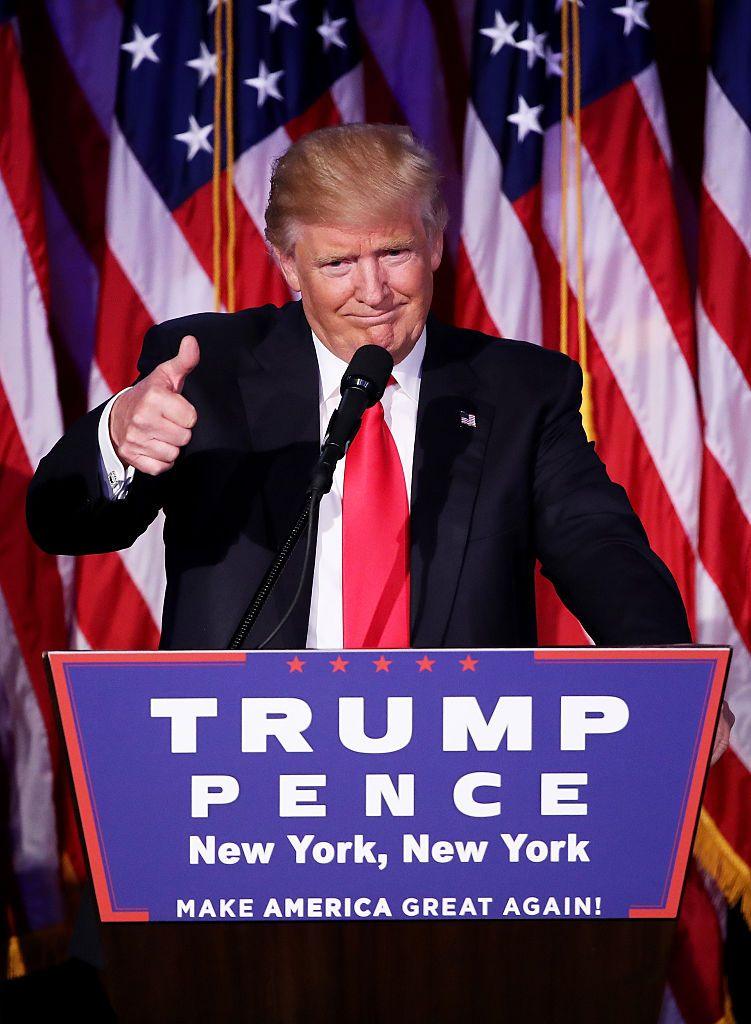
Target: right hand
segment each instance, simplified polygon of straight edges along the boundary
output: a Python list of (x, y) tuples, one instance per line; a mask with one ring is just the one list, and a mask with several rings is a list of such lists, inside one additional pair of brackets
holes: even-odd
[(171, 359), (160, 364), (146, 377), (116, 399), (111, 409), (109, 427), (114, 450), (124, 466), (131, 466), (148, 475), (157, 476), (172, 467), (181, 449), (190, 441), (197, 416), (195, 408), (181, 394), (186, 377), (198, 364), (200, 357), (198, 342), (194, 336), (184, 336), (181, 341), (178, 353)]

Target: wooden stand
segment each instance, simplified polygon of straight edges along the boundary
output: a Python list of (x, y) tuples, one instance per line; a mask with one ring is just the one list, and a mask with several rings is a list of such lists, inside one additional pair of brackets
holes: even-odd
[(136, 924), (102, 926), (106, 963), (105, 984), (121, 1021), (210, 1022), (261, 1022), (265, 1024), (381, 1024), (520, 1022), (538, 1024), (657, 1024), (674, 924), (670, 921), (347, 922)]

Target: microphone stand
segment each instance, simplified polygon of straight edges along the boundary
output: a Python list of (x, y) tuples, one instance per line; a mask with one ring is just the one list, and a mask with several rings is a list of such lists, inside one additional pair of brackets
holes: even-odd
[(312, 486), (306, 496), (305, 502), (293, 526), (258, 588), (229, 643), (229, 649), (238, 649), (242, 647), (248, 633), (257, 619), (299, 539), (306, 527), (306, 545), (303, 565), (297, 590), (291, 603), (285, 614), (275, 628), (255, 649), (263, 649), (277, 634), (289, 618), (301, 595), (304, 585), (310, 560), (314, 553), (321, 498), (326, 492), (319, 487)]

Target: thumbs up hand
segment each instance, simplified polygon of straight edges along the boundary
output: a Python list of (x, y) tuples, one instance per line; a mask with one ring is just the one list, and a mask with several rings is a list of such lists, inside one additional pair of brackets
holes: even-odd
[(109, 427), (114, 450), (124, 466), (131, 466), (149, 475), (156, 476), (171, 468), (181, 449), (190, 441), (197, 418), (196, 410), (181, 394), (187, 376), (199, 364), (200, 352), (197, 340), (192, 336), (184, 336), (178, 352), (173, 358), (160, 364), (146, 377), (116, 399), (111, 409)]

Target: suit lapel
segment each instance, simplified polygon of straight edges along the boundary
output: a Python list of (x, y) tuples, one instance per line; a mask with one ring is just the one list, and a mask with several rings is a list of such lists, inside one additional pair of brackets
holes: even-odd
[[(258, 486), (261, 491), (270, 546), (269, 562), (282, 544), (301, 509), (310, 475), (320, 448), (319, 397), (319, 371), (311, 334), (300, 302), (296, 302), (283, 308), (276, 324), (262, 342), (251, 351), (238, 381), (247, 419), (259, 479), (247, 482), (249, 487)], [(302, 539), (291, 556), (270, 597), (268, 613), (262, 615), (251, 634), (251, 642), (261, 640), (279, 620), (292, 600), (301, 574), (305, 544)], [(306, 641), (313, 573), (311, 563), (303, 593), (291, 617), (272, 643), (274, 647), (303, 648)]]
[(435, 321), (432, 316), (428, 318), (426, 351), (421, 380), (414, 454), (410, 526), (411, 532), (411, 642), (413, 647), (441, 646), (455, 596), (493, 415), (493, 407), (476, 399), (479, 383), (457, 341), (458, 333)]

